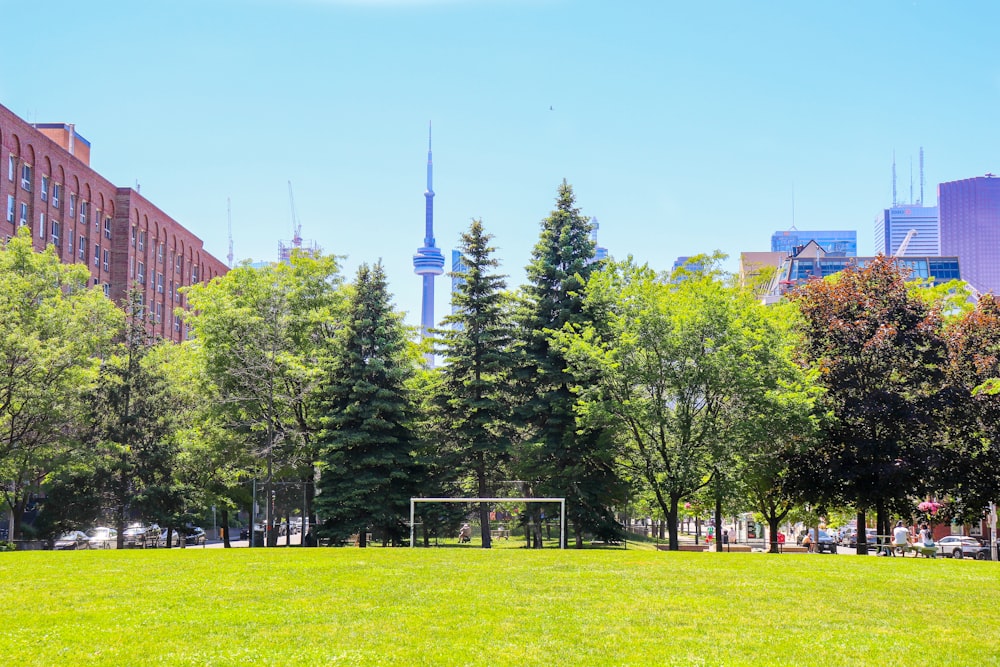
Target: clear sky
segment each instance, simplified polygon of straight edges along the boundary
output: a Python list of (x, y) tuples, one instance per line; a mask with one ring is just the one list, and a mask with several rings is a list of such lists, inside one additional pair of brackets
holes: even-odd
[[(771, 233), (795, 225), (800, 229), (857, 229), (860, 255), (872, 252), (874, 220), (891, 203), (893, 151), (897, 161), (897, 198), (909, 201), (912, 163), (914, 199), (919, 197), (918, 150), (925, 147), (925, 204), (936, 204), (936, 183), (1000, 171), (1000, 2), (672, 2), (652, 0), (108, 0), (87, 2), (4, 3), (0, 103), (31, 122), (71, 122), (92, 145), (92, 167), (117, 185), (133, 187), (204, 240), (207, 249), (223, 261), (228, 253), (227, 197), (230, 201), (236, 258), (275, 259), (279, 240), (293, 236), (288, 181), (305, 240), (314, 240), (327, 252), (345, 255), (345, 277), (351, 279), (359, 262), (384, 262), (397, 305), (414, 325), (419, 321), (421, 279), (412, 273), (412, 256), (423, 240), (427, 124), (434, 121), (435, 238), (447, 257), (474, 216), (493, 234), (512, 286), (522, 283), (526, 263), (563, 178), (573, 185), (582, 213), (599, 218), (601, 243), (620, 259), (628, 254), (664, 270), (679, 256), (721, 250), (735, 260), (742, 250), (768, 250)], [(437, 279), (437, 315), (447, 310), (448, 279)]]

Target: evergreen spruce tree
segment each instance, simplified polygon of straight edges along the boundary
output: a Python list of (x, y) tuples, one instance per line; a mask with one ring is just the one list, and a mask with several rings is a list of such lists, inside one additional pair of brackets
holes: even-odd
[(624, 495), (623, 487), (615, 471), (612, 440), (599, 430), (588, 429), (578, 430), (574, 409), (577, 399), (564, 357), (548, 332), (584, 326), (589, 320), (583, 301), (586, 282), (595, 268), (595, 244), (590, 240), (591, 224), (575, 205), (574, 191), (564, 180), (558, 191), (555, 210), (542, 222), (541, 236), (534, 249), (527, 271), (528, 284), (523, 288), (524, 303), (519, 316), (522, 356), (520, 376), (524, 401), (520, 407), (524, 421), (532, 429), (521, 461), (522, 479), (538, 482), (538, 490), (546, 495), (566, 497), (568, 519), (573, 522), (577, 546), (581, 546), (584, 530), (609, 539), (617, 538), (620, 531), (611, 511), (611, 504)]
[[(495, 486), (509, 453), (511, 432), (510, 424), (511, 416), (508, 388), (510, 379), (512, 330), (504, 277), (491, 272), (500, 264), (493, 256), (495, 249), (490, 243), (492, 236), (484, 232), (481, 220), (473, 220), (468, 232), (461, 236), (462, 270), (453, 276), (462, 280), (452, 297), (453, 314), (443, 319), (447, 329), (441, 332), (444, 358), (442, 392), (438, 400), (447, 428), (443, 429), (460, 466), (472, 472), (478, 497), (495, 496)], [(491, 548), (489, 506), (485, 502), (479, 506), (483, 548)]]
[(344, 542), (350, 535), (358, 533), (361, 547), (366, 545), (366, 534), (369, 529), (380, 529), (384, 543), (398, 544), (404, 532), (409, 510), (409, 500), (416, 486), (418, 464), (414, 455), (416, 439), (411, 427), (412, 411), (405, 385), (413, 370), (412, 359), (407, 353), (408, 339), (400, 316), (392, 310), (384, 272), (380, 263), (371, 268), (365, 263), (359, 269), (348, 303), (344, 325), (329, 341), (331, 352), (326, 362), (326, 377), (316, 400), (321, 429), (317, 437), (321, 472), (315, 504), (321, 523), (318, 536)]

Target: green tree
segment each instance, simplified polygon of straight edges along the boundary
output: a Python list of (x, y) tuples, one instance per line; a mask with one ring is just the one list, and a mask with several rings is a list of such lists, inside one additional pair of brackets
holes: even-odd
[[(441, 371), (443, 378), (439, 400), (442, 406), (441, 416), (447, 427), (442, 429), (457, 455), (459, 465), (471, 470), (479, 497), (495, 496), (494, 488), (508, 458), (512, 434), (509, 385), (513, 359), (511, 349), (513, 334), (504, 277), (493, 272), (499, 263), (493, 255), (495, 248), (489, 244), (493, 237), (485, 232), (480, 220), (473, 220), (468, 231), (461, 238), (462, 270), (452, 276), (460, 279), (459, 287), (452, 294), (453, 313), (444, 319), (446, 329), (440, 332), (441, 351), (446, 362)], [(483, 549), (491, 547), (489, 505), (482, 502), (479, 508)]]
[(520, 417), (529, 428), (519, 456), (518, 466), (522, 478), (537, 483), (537, 490), (546, 495), (566, 497), (568, 518), (573, 522), (577, 546), (582, 546), (584, 530), (602, 537), (617, 538), (620, 531), (612, 511), (613, 503), (624, 498), (625, 486), (615, 473), (612, 441), (600, 426), (593, 425), (577, 428), (575, 411), (577, 382), (585, 384), (593, 379), (578, 376), (576, 382), (567, 371), (567, 362), (561, 349), (553, 343), (553, 333), (568, 327), (585, 327), (590, 321), (583, 304), (586, 283), (599, 265), (595, 260), (595, 244), (589, 239), (592, 227), (576, 206), (572, 188), (564, 180), (558, 191), (555, 209), (542, 221), (540, 237), (533, 250), (531, 263), (527, 267), (527, 283), (522, 289), (523, 302), (518, 314), (520, 359), (517, 388), (522, 398), (519, 408)]
[(31, 495), (37, 492), (42, 481), (68, 453), (67, 448), (79, 439), (83, 400), (96, 375), (97, 369), (122, 315), (100, 290), (87, 288), (91, 278), (85, 266), (61, 263), (52, 246), (40, 253), (33, 250), (29, 229), (23, 228), (0, 249), (0, 361), (0, 496), (12, 516), (12, 538), (22, 538), (22, 516)]
[(679, 502), (711, 484), (719, 452), (738, 416), (731, 403), (747, 385), (756, 359), (756, 322), (743, 316), (739, 294), (720, 280), (713, 266), (718, 259), (704, 257), (702, 271), (693, 271), (678, 281), (627, 261), (611, 264), (591, 278), (587, 290), (587, 303), (602, 326), (586, 325), (560, 336), (574, 371), (595, 379), (581, 388), (583, 400), (578, 408), (583, 422), (616, 423), (622, 450), (621, 461), (631, 475), (644, 480), (667, 520), (670, 549), (678, 549), (677, 523)]
[[(852, 504), (858, 512), (857, 521), (859, 532), (866, 525), (865, 514), (874, 509), (879, 532), (887, 532), (890, 513), (910, 515), (914, 497), (926, 494), (937, 454), (934, 443), (939, 429), (939, 392), (943, 385), (946, 357), (939, 312), (909, 292), (905, 280), (907, 273), (893, 258), (880, 257), (863, 268), (851, 267), (830, 278), (808, 282), (791, 295), (803, 315), (802, 360), (817, 372), (817, 383), (824, 389), (818, 407), (830, 415), (817, 446), (795, 459), (802, 485), (817, 505)], [(859, 553), (867, 547), (860, 539)]]
[(252, 474), (264, 477), (265, 520), (270, 541), (273, 545), (277, 535), (274, 529), (273, 482), (281, 477), (297, 477), (306, 488), (304, 515), (310, 517), (317, 452), (313, 436), (318, 425), (310, 411), (311, 396), (320, 379), (319, 362), (323, 342), (338, 325), (343, 296), (336, 257), (294, 253), (289, 262), (258, 269), (243, 265), (206, 285), (190, 287), (188, 320), (192, 328), (215, 404), (214, 418), (229, 431), (216, 444), (231, 443), (231, 436), (238, 435), (252, 455), (257, 468)]
[(393, 311), (383, 268), (379, 263), (373, 267), (363, 264), (359, 269), (349, 297), (344, 325), (328, 342), (331, 353), (324, 361), (324, 381), (317, 394), (315, 406), (322, 428), (317, 438), (319, 448), (320, 478), (316, 507), (321, 520), (319, 536), (342, 542), (352, 534), (359, 534), (361, 547), (366, 545), (366, 532), (372, 528), (381, 529), (384, 543), (400, 544), (409, 511), (409, 502), (419, 479), (416, 453), (417, 439), (412, 427), (414, 414), (405, 383), (413, 372), (415, 357), (410, 353), (406, 330), (399, 314)]
[(746, 351), (738, 361), (743, 371), (741, 384), (728, 402), (731, 423), (727, 440), (729, 452), (728, 461), (741, 494), (769, 526), (770, 552), (778, 553), (777, 535), (780, 522), (785, 520), (801, 498), (789, 464), (792, 458), (811, 447), (817, 435), (818, 423), (816, 404), (818, 389), (813, 382), (814, 376), (796, 362), (795, 352), (798, 338), (793, 328), (797, 323), (797, 309), (787, 302), (765, 307), (751, 297), (741, 304), (741, 329), (748, 338)]

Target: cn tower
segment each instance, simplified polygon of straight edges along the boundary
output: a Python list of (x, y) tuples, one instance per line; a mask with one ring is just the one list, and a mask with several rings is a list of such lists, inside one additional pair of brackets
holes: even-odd
[[(442, 252), (435, 245), (435, 240), (433, 230), (433, 199), (432, 174), (433, 168), (431, 146), (431, 126), (429, 122), (428, 140), (427, 183), (425, 194), (425, 230), (424, 245), (418, 249), (413, 258), (414, 272), (422, 277), (423, 284), (421, 318), (421, 339), (428, 337), (429, 330), (435, 326), (434, 309), (434, 278), (443, 273), (445, 260)], [(428, 367), (433, 367), (434, 363), (433, 353), (428, 353), (425, 357)]]

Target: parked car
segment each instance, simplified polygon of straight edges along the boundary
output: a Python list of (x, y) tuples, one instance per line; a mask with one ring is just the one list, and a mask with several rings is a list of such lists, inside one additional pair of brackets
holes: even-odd
[(168, 544), (168, 530), (164, 529), (160, 534), (158, 544), (159, 546), (168, 547), (180, 547), (181, 534), (177, 529), (173, 529), (172, 534), (172, 538)]
[(96, 527), (87, 531), (87, 535), (89, 539), (89, 548), (96, 549), (100, 549), (117, 548), (117, 530), (112, 528), (104, 527)]
[[(853, 548), (857, 548), (857, 530), (852, 528), (847, 531), (841, 541), (841, 544)], [(877, 531), (873, 528), (864, 529), (867, 537), (867, 544), (874, 547), (877, 543)]]
[(155, 524), (147, 526), (140, 523), (133, 523), (123, 532), (125, 547), (155, 547), (159, 545), (161, 534), (159, 526)]
[(974, 537), (953, 535), (944, 537), (937, 541), (935, 545), (937, 550), (937, 554), (954, 558), (972, 557), (978, 560), (985, 560), (989, 559), (989, 547), (984, 545)]
[(207, 538), (205, 531), (199, 527), (190, 527), (185, 530), (185, 543), (188, 545), (204, 545)]
[[(815, 551), (818, 553), (828, 553), (837, 554), (837, 541), (834, 536), (823, 529), (819, 529), (819, 539), (815, 544)], [(811, 538), (815, 537), (815, 530), (811, 529), (808, 532)], [(801, 545), (801, 539), (797, 541)]]
[(83, 531), (75, 530), (66, 533), (59, 537), (54, 543), (54, 549), (59, 550), (68, 550), (87, 549), (89, 546), (89, 538)]

